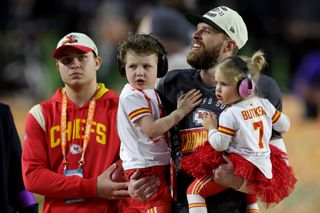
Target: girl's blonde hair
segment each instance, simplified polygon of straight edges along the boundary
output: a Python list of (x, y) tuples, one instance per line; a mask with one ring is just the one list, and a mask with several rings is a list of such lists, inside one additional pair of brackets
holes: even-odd
[[(247, 76), (246, 71), (242, 69), (241, 68), (238, 63), (234, 62), (236, 61), (231, 58), (233, 57), (228, 57), (217, 65), (217, 70), (219, 70), (227, 76), (233, 83), (237, 84), (243, 79)], [(245, 63), (247, 67), (252, 80), (256, 83), (259, 77), (260, 73), (267, 64), (265, 57), (265, 54), (260, 50), (259, 50), (253, 54), (251, 58), (246, 56), (240, 56), (239, 58), (243, 60)]]

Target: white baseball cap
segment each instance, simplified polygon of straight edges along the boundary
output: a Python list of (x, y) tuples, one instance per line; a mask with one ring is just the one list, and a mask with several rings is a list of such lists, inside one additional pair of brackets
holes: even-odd
[(206, 13), (202, 16), (196, 14), (190, 13), (186, 13), (186, 17), (189, 22), (195, 25), (201, 22), (204, 22), (217, 29), (224, 32), (233, 40), (234, 40), (238, 48), (240, 49), (244, 46), (248, 39), (248, 33), (246, 25), (243, 20), (241, 16), (235, 11), (225, 6), (220, 6), (214, 8)]
[(98, 57), (98, 50), (95, 44), (91, 38), (86, 35), (82, 33), (73, 32), (66, 35), (59, 41), (55, 50), (53, 54), (53, 58), (58, 58), (62, 50), (66, 47), (71, 46), (82, 51), (86, 53), (93, 51)]

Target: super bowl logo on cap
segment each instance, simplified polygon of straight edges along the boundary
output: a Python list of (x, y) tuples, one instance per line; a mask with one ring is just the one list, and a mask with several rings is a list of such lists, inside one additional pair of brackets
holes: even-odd
[(222, 16), (224, 15), (224, 11), (226, 11), (228, 10), (224, 7), (216, 7), (206, 13), (205, 15), (207, 15), (211, 17), (213, 17), (218, 16), (216, 15)]
[(221, 10), (226, 11), (228, 10), (226, 7), (222, 6), (218, 7), (216, 7), (211, 10), (211, 11), (216, 12), (220, 12), (220, 15), (224, 15), (223, 14)]
[(66, 37), (66, 40), (63, 42), (61, 46), (65, 45), (67, 43), (75, 43), (79, 41), (77, 40), (75, 35), (69, 34), (71, 35), (67, 35)]
[(211, 10), (211, 11), (218, 12), (220, 11), (221, 13), (221, 10), (226, 11), (228, 10), (227, 7), (223, 6), (218, 6), (220, 7), (216, 7)]

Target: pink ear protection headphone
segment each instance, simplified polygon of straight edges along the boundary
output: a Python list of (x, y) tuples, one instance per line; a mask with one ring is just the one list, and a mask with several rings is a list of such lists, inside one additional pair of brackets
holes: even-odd
[(230, 57), (237, 65), (246, 75), (243, 79), (239, 81), (238, 86), (238, 92), (241, 97), (245, 99), (249, 98), (250, 97), (254, 94), (255, 85), (251, 77), (247, 64), (243, 59), (238, 56), (234, 56)]

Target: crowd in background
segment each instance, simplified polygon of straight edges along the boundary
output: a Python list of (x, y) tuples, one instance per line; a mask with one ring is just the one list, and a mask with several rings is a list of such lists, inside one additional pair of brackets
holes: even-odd
[[(193, 27), (185, 23), (184, 13), (190, 11), (202, 14), (210, 9), (214, 5), (226, 5), (238, 11), (242, 16), (247, 25), (250, 36), (249, 41), (242, 52), (251, 53), (260, 48), (266, 53), (269, 66), (264, 72), (276, 79), (283, 92), (298, 94), (306, 105), (305, 118), (314, 118), (319, 116), (320, 84), (320, 23), (319, 2), (315, 0), (300, 1), (296, 0), (285, 0), (281, 1), (269, 0), (254, 1), (250, 0), (241, 1), (187, 0), (93, 0), (89, 1), (81, 0), (71, 0), (67, 1), (59, 0), (49, 2), (37, 0), (3, 0), (0, 9), (0, 56), (1, 60), (0, 75), (0, 96), (7, 96), (23, 95), (38, 101), (48, 97), (61, 83), (51, 53), (56, 48), (52, 45), (57, 43), (57, 39), (69, 32), (82, 32), (91, 36), (97, 43), (103, 63), (98, 75), (99, 81), (104, 82), (109, 87), (119, 92), (124, 83), (122, 78), (118, 76), (116, 60), (116, 48), (119, 42), (128, 36), (128, 32), (152, 32), (163, 42), (167, 49), (170, 66), (189, 66), (184, 61), (185, 52), (188, 51), (189, 43), (193, 31)], [(173, 35), (171, 29), (175, 29)]]

